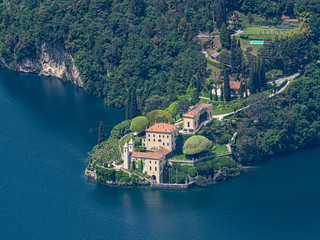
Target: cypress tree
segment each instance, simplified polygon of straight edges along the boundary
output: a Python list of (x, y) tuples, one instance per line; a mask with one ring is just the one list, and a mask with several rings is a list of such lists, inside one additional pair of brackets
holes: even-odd
[(247, 87), (247, 83), (245, 81), (244, 87), (245, 93), (244, 91), (245, 95), (244, 93), (245, 96), (243, 97), (247, 98), (248, 97), (248, 93), (247, 89), (248, 91)]
[(250, 95), (253, 94), (257, 93), (256, 92), (256, 87), (257, 89), (256, 84), (255, 74), (256, 70), (255, 72), (255, 67), (252, 67), (250, 71), (250, 75), (249, 86)]
[(220, 97), (220, 101), (223, 101), (224, 93), (222, 85), (221, 84), (220, 93), (221, 93)]
[(231, 100), (231, 96), (230, 83), (229, 79), (228, 72), (226, 69), (224, 72), (224, 98), (226, 102), (227, 100), (227, 102)]
[(139, 115), (137, 102), (136, 93), (136, 89), (134, 89), (136, 88), (132, 89), (131, 97), (130, 106), (130, 119), (131, 119)]
[(215, 11), (216, 9), (216, 23), (218, 28), (220, 29), (221, 25), (226, 22), (227, 18), (227, 14), (226, 9), (225, 0), (218, 0), (216, 4)]
[(244, 84), (242, 80), (241, 79), (239, 93), (240, 99), (242, 99), (244, 94), (244, 89), (245, 91), (244, 86)]
[(130, 119), (131, 113), (131, 87), (130, 89), (129, 87), (127, 96), (126, 109), (126, 119)]
[(235, 60), (236, 57), (235, 54), (236, 56), (237, 45), (235, 37), (233, 37), (231, 41), (231, 65), (234, 72), (236, 62), (236, 58)]
[(215, 87), (215, 101), (219, 101), (218, 100), (217, 87)]
[(231, 47), (231, 39), (229, 31), (226, 24), (224, 23), (222, 23), (220, 30), (220, 35), (219, 33), (221, 45), (223, 48), (227, 48), (229, 51)]
[(99, 125), (98, 141), (98, 145), (99, 144), (105, 140), (105, 138), (104, 125), (102, 121), (101, 121)]
[(267, 84), (266, 76), (265, 72), (265, 68), (263, 59), (260, 58), (259, 65), (260, 65), (259, 69), (259, 73), (262, 85), (262, 87), (264, 87), (265, 88)]

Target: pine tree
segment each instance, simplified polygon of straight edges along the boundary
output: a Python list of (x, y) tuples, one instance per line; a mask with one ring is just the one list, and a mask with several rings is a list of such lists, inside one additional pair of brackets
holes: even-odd
[(101, 121), (99, 125), (98, 141), (98, 145), (99, 144), (105, 140), (105, 138), (104, 125), (102, 121)]
[(228, 72), (226, 69), (224, 72), (224, 98), (226, 102), (227, 100), (227, 102), (231, 100), (231, 96), (230, 83), (229, 79)]

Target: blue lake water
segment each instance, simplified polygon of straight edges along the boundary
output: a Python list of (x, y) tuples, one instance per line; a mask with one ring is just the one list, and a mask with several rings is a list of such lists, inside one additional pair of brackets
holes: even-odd
[(107, 132), (114, 125), (124, 119), (124, 111), (115, 109), (105, 109), (102, 99), (87, 95), (83, 90), (53, 78), (46, 78), (0, 69), (0, 157), (1, 161), (0, 176), (0, 239), (232, 239), (320, 239), (320, 156), (320, 148), (302, 151), (275, 158), (240, 176), (210, 187), (181, 192), (153, 190), (146, 188), (112, 187), (88, 181), (83, 175), (87, 162), (87, 153), (96, 142), (99, 122), (103, 119)]

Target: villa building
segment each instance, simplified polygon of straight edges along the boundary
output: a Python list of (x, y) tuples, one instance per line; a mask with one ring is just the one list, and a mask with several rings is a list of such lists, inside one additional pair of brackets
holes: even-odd
[(134, 152), (134, 143), (132, 139), (131, 139), (128, 145), (126, 142), (123, 148), (122, 158), (124, 162), (123, 168), (128, 169), (139, 169), (144, 173), (150, 176), (152, 180), (153, 180), (157, 183), (163, 183), (163, 168), (167, 161), (166, 159), (166, 155), (171, 152), (166, 148), (161, 147), (154, 151), (150, 152)]
[(188, 112), (183, 115), (183, 128), (186, 130), (196, 130), (200, 127), (203, 122), (209, 120), (213, 118), (212, 110), (213, 108), (212, 104), (201, 104), (199, 105), (194, 107), (190, 109), (189, 110)]
[(122, 158), (124, 162), (123, 167), (125, 169), (139, 169), (142, 173), (146, 173), (148, 175), (157, 183), (162, 183), (163, 179), (163, 168), (167, 161), (166, 156), (168, 154), (174, 150), (176, 146), (176, 139), (178, 135), (179, 127), (171, 124), (165, 123), (157, 123), (146, 130), (146, 136), (142, 138), (142, 145), (145, 146), (148, 152), (134, 152), (134, 143), (132, 139), (130, 141), (128, 145), (126, 142), (123, 148)]
[[(233, 96), (237, 96), (239, 95), (239, 91), (240, 89), (241, 83), (237, 81), (231, 81), (229, 82), (230, 86), (231, 94)], [(225, 88), (224, 87), (224, 83), (223, 82), (220, 89), (219, 87), (217, 90), (217, 95), (220, 96), (221, 96), (221, 88)], [(213, 88), (212, 93), (213, 94), (215, 94), (215, 90)]]
[(168, 149), (170, 152), (174, 150), (176, 146), (176, 137), (178, 136), (179, 132), (179, 127), (172, 124), (164, 123), (157, 123), (147, 129), (146, 130), (146, 135), (142, 140), (142, 145), (146, 147), (146, 149), (150, 150), (154, 150), (159, 149), (162, 147)]

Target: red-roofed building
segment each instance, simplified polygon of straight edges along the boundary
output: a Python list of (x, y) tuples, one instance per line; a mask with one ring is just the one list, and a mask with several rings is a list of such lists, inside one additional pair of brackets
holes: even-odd
[(183, 115), (184, 130), (185, 129), (190, 131), (190, 129), (195, 130), (197, 130), (201, 125), (201, 123), (207, 120), (209, 120), (213, 118), (212, 111), (213, 107), (212, 104), (204, 104), (204, 103), (197, 106), (192, 107), (188, 112)]
[(163, 147), (161, 147), (154, 151), (150, 152), (134, 152), (134, 143), (132, 139), (131, 139), (128, 145), (126, 142), (123, 148), (122, 158), (124, 162), (123, 167), (126, 169), (135, 169), (150, 176), (156, 182), (161, 183), (163, 178), (162, 175), (164, 166), (167, 162), (166, 155), (170, 153), (171, 151)]
[(211, 55), (209, 56), (214, 60), (218, 61), (218, 56), (219, 58), (220, 54), (219, 52), (215, 52)]
[(177, 135), (178, 135), (179, 127), (172, 124), (164, 123), (157, 123), (147, 129), (145, 138), (142, 139), (142, 144), (147, 148), (145, 149), (153, 150), (158, 149), (162, 147), (167, 149), (172, 152), (175, 148), (175, 143)]
[[(230, 81), (230, 85), (231, 95), (238, 96), (241, 83), (236, 81)], [(224, 88), (224, 84), (222, 82), (222, 88)]]

